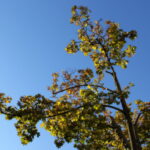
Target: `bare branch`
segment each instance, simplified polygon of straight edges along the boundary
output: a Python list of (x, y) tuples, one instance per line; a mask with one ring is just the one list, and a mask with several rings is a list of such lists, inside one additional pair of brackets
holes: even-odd
[(113, 76), (113, 73), (108, 71), (105, 72), (109, 74), (112, 76)]
[(140, 112), (137, 117), (135, 121), (134, 126), (136, 126), (140, 117), (141, 117), (142, 113)]
[(104, 107), (108, 107), (119, 111), (124, 114), (124, 111), (121, 109), (114, 106), (108, 105), (101, 105)]

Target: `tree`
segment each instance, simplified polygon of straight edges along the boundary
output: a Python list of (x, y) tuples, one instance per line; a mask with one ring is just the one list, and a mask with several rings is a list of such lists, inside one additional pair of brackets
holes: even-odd
[[(62, 72), (62, 74), (57, 73), (53, 73), (53, 83), (49, 88), (53, 96), (53, 101), (39, 94), (32, 96), (25, 96), (20, 98), (16, 107), (5, 104), (10, 102), (12, 98), (8, 97), (3, 94), (0, 94), (0, 113), (5, 115), (8, 120), (15, 118), (17, 122), (15, 126), (23, 144), (26, 144), (32, 141), (34, 137), (40, 135), (36, 126), (39, 121), (42, 121), (41, 127), (45, 128), (49, 132), (56, 137), (55, 143), (57, 147), (61, 147), (66, 142), (73, 142), (75, 147), (80, 150), (111, 150), (109, 149), (116, 150), (146, 150), (150, 149), (150, 142), (148, 138), (150, 137), (150, 103), (139, 100), (135, 101), (136, 107), (133, 111), (132, 104), (127, 101), (129, 99), (130, 89), (133, 85), (133, 83), (129, 83), (126, 87), (122, 88), (117, 75), (116, 68), (119, 67), (126, 69), (130, 58), (136, 53), (136, 47), (126, 43), (130, 40), (134, 40), (138, 33), (134, 30), (127, 32), (120, 28), (119, 24), (111, 21), (106, 21), (104, 25), (99, 21), (92, 22), (90, 18), (90, 10), (85, 7), (72, 6), (72, 12), (71, 23), (78, 26), (78, 40), (72, 40), (65, 49), (69, 54), (80, 52), (84, 54), (85, 56), (90, 57), (94, 65), (94, 69), (87, 68), (85, 69), (80, 69), (73, 73), (66, 71)], [(114, 89), (107, 87), (103, 82), (104, 76), (110, 76), (114, 82)]]

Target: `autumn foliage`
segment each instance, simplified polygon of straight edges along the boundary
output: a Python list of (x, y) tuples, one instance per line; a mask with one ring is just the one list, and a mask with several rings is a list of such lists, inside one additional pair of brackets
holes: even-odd
[[(32, 141), (34, 137), (40, 135), (36, 126), (39, 121), (42, 121), (41, 127), (45, 128), (52, 135), (56, 137), (55, 143), (57, 147), (61, 147), (66, 142), (72, 142), (77, 150), (121, 150), (146, 150), (150, 149), (150, 103), (135, 99), (136, 109), (132, 109), (132, 104), (128, 104), (128, 100), (130, 95), (130, 89), (133, 85), (133, 83), (129, 83), (126, 87), (121, 87), (115, 68), (119, 67), (126, 69), (130, 59), (136, 52), (136, 46), (127, 43), (129, 40), (133, 40), (137, 37), (137, 33), (135, 30), (127, 31), (122, 30), (119, 24), (111, 21), (96, 21), (92, 22), (89, 9), (85, 7), (80, 7), (74, 6), (72, 9), (72, 15), (70, 22), (78, 27), (78, 40), (72, 40), (65, 49), (67, 53), (71, 54), (79, 52), (84, 54), (86, 57), (90, 57), (93, 63), (93, 68), (80, 69), (73, 73), (71, 72), (65, 71), (61, 73), (52, 73), (53, 83), (48, 88), (53, 97), (53, 101), (39, 94), (32, 96), (25, 96), (20, 98), (16, 107), (8, 106), (5, 104), (10, 101), (10, 98), (5, 98), (3, 94), (0, 95), (0, 112), (6, 115), (7, 120), (15, 118), (17, 121), (15, 126), (23, 144), (26, 144)], [(110, 76), (114, 82), (115, 88), (111, 89), (105, 85), (104, 80), (105, 76)]]

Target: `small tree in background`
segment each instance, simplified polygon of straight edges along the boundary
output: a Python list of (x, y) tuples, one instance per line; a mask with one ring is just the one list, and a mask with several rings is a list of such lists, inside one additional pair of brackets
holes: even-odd
[[(130, 88), (134, 85), (131, 83), (122, 89), (115, 68), (119, 66), (124, 69), (127, 68), (128, 59), (134, 55), (137, 47), (127, 44), (127, 40), (134, 40), (138, 34), (134, 30), (127, 32), (120, 28), (118, 23), (110, 21), (106, 21), (104, 26), (100, 21), (95, 21), (94, 23), (90, 20), (89, 9), (85, 7), (80, 7), (74, 6), (72, 9), (72, 14), (71, 23), (79, 27), (78, 32), (78, 40), (72, 40), (65, 49), (70, 54), (79, 52), (82, 52), (85, 56), (90, 57), (94, 65), (94, 69), (87, 68), (85, 69), (80, 69), (74, 73), (70, 73), (66, 71), (62, 72), (62, 74), (54, 73), (53, 75), (53, 83), (49, 88), (55, 100), (51, 100), (39, 94), (32, 96), (25, 96), (20, 98), (17, 107), (7, 106), (5, 103), (10, 101), (10, 98), (5, 97), (2, 93), (0, 96), (0, 112), (6, 115), (7, 119), (17, 118), (16, 128), (23, 144), (26, 144), (32, 141), (35, 135), (39, 137), (39, 133), (35, 125), (40, 121), (42, 121), (41, 127), (45, 128), (49, 132), (56, 137), (55, 143), (57, 147), (61, 147), (66, 142), (73, 142), (75, 147), (80, 150), (111, 150), (109, 149), (116, 150), (146, 150), (150, 149), (150, 140), (148, 139), (150, 136), (150, 103), (139, 100), (135, 101), (137, 107), (133, 110), (131, 103), (127, 103), (128, 98), (129, 100)], [(103, 80), (106, 75), (110, 76), (114, 82), (114, 90), (108, 87), (104, 84)]]

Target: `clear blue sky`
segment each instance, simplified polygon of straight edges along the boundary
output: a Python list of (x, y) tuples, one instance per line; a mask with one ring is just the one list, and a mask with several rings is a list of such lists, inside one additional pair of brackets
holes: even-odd
[[(91, 0), (0, 0), (0, 76), (0, 91), (14, 98), (13, 103), (17, 102), (20, 96), (25, 95), (33, 95), (37, 93), (41, 93), (48, 97), (51, 95), (47, 90), (47, 86), (51, 84), (51, 73), (53, 72), (65, 70), (73, 70), (79, 68), (91, 67), (92, 65), (89, 60), (81, 55), (67, 55), (64, 49), (68, 42), (76, 36), (76, 31), (73, 25), (69, 24), (69, 20), (71, 15), (70, 10), (73, 5), (82, 5), (87, 6), (93, 11), (92, 16), (95, 20), (101, 18), (104, 20), (112, 20), (120, 23), (122, 28), (129, 30), (134, 29), (138, 30), (138, 38), (135, 43), (138, 48), (136, 56), (131, 60), (128, 69), (119, 71), (121, 83), (124, 85), (131, 81), (135, 83), (134, 89), (132, 90), (131, 101), (138, 98), (148, 101), (149, 100), (150, 86), (150, 31), (150, 1), (148, 0)], [(17, 137), (17, 133), (13, 124), (16, 121), (5, 121), (2, 115), (0, 118), (0, 149), (5, 150), (55, 150), (57, 149), (53, 143), (54, 138), (49, 135), (49, 133), (40, 128), (41, 134), (40, 138), (36, 138), (33, 142), (26, 146), (21, 145), (19, 138)], [(72, 145), (66, 145), (60, 149), (64, 150), (68, 149), (73, 150)], [(110, 81), (106, 81), (108, 85)]]

